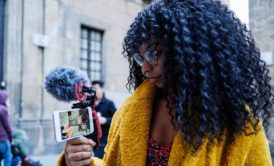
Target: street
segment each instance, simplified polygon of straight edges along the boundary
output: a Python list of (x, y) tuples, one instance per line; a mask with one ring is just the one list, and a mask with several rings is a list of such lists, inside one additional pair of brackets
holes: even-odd
[(57, 161), (59, 157), (59, 155), (57, 154), (50, 154), (46, 155), (36, 156), (31, 156), (32, 159), (41, 161), (42, 164), (43, 162), (43, 166), (55, 166), (57, 165)]

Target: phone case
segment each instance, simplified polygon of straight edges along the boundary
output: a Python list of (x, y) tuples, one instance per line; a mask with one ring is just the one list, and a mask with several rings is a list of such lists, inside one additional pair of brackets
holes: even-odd
[[(61, 139), (59, 138), (64, 136), (60, 135), (64, 133), (62, 133), (62, 128), (63, 126), (63, 130), (64, 128), (63, 124), (62, 127), (61, 126), (61, 122), (60, 122), (61, 120), (59, 116), (62, 116), (60, 115), (68, 112), (73, 112), (75, 111), (80, 112), (80, 110), (74, 110), (75, 108), (71, 109), (73, 110), (60, 110), (54, 111), (53, 116), (53, 120), (54, 124), (52, 125), (56, 126), (54, 128), (55, 138), (57, 142), (60, 142), (75, 138), (75, 137), (79, 137), (78, 136), (78, 135), (75, 135), (69, 138), (64, 139), (62, 137)], [(96, 129), (97, 130), (95, 125), (97, 124), (94, 121), (93, 113), (91, 109), (91, 108), (84, 108), (86, 109), (90, 110), (89, 112), (91, 113), (92, 119), (89, 120), (90, 126), (92, 122), (92, 128), (90, 132), (94, 132), (95, 131), (91, 131)], [(91, 134), (85, 133), (87, 134), (83, 133), (79, 135), (80, 136), (81, 135), (86, 136)], [(76, 117), (73, 116), (75, 120)], [(81, 109), (85, 109), (83, 108), (81, 108)], [(61, 129), (61, 130), (59, 129), (60, 127)]]

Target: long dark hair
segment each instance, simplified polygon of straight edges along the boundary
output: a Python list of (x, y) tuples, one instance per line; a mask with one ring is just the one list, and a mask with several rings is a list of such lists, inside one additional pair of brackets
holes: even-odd
[(226, 130), (232, 141), (237, 133), (244, 132), (249, 122), (255, 132), (258, 130), (258, 124), (261, 119), (267, 127), (273, 100), (273, 95), (269, 84), (270, 78), (264, 61), (260, 60), (260, 52), (255, 46), (254, 40), (250, 32), (230, 10), (226, 6), (215, 0), (159, 0), (153, 2), (138, 14), (131, 26), (124, 40), (123, 47), (123, 55), (128, 58), (130, 71), (127, 86), (129, 90), (136, 89), (146, 78), (142, 75), (141, 68), (133, 60), (132, 55), (137, 52), (140, 44), (155, 39), (161, 40), (166, 49), (165, 54), (165, 78), (164, 89), (171, 91), (170, 107), (175, 110), (176, 114), (175, 118), (181, 134), (185, 141), (195, 149), (200, 146), (204, 137), (208, 138), (212, 142), (217, 139), (221, 138)]

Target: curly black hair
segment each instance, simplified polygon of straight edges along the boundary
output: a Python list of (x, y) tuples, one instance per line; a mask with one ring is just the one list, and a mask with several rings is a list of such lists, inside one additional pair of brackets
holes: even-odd
[(236, 134), (243, 132), (247, 135), (251, 133), (246, 133), (247, 124), (252, 127), (255, 132), (258, 130), (258, 123), (262, 120), (265, 127), (268, 127), (271, 108), (273, 103), (273, 95), (269, 84), (270, 78), (268, 75), (269, 70), (266, 67), (266, 63), (260, 59), (260, 53), (249, 30), (235, 15), (227, 6), (216, 0), (158, 0), (153, 2), (140, 12), (131, 25), (124, 40), (123, 47), (123, 54), (128, 59), (130, 71), (128, 79), (127, 87), (130, 91), (137, 88), (146, 78), (141, 72), (141, 68), (133, 59), (132, 55), (137, 52), (142, 43), (150, 41), (160, 41), (165, 48), (165, 60), (164, 64), (165, 68), (164, 72), (165, 78), (164, 89), (171, 93), (170, 107), (176, 112), (175, 118), (181, 135), (187, 143), (197, 150), (206, 136), (212, 143), (217, 139), (221, 139), (225, 132), (233, 140)]

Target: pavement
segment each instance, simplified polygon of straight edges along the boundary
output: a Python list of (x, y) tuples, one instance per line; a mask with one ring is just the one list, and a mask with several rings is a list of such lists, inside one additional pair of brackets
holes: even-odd
[[(49, 154), (47, 155), (35, 156), (31, 156), (32, 159), (41, 161), (43, 164), (43, 166), (54, 166), (58, 165), (56, 164), (59, 157), (59, 155), (57, 154)], [(273, 166), (274, 166), (274, 158), (272, 158), (272, 162)]]
[(57, 165), (57, 161), (59, 157), (59, 155), (57, 154), (46, 154), (48, 155), (43, 155), (39, 156), (41, 155), (30, 156), (32, 159), (41, 161), (43, 164), (43, 166), (55, 166)]

